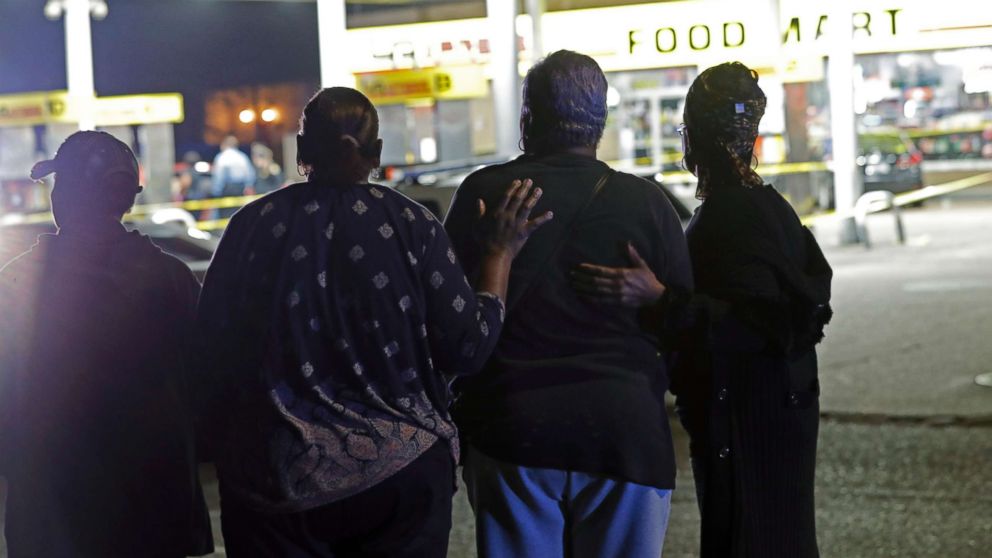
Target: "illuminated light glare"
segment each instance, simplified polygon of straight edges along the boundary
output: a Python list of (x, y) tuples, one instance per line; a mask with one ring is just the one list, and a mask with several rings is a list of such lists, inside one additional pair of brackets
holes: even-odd
[(607, 92), (606, 100), (608, 108), (615, 108), (620, 105), (621, 99), (619, 91), (615, 87), (609, 86)]
[(247, 124), (253, 122), (256, 116), (254, 111), (250, 109), (244, 109), (239, 113), (238, 118), (242, 123)]
[(279, 111), (273, 108), (266, 108), (261, 113), (261, 119), (265, 122), (272, 122), (279, 118)]
[(912, 100), (912, 99), (905, 102), (904, 109), (904, 114), (905, 118), (910, 119), (915, 117), (919, 106), (919, 104), (916, 100)]
[(208, 173), (210, 170), (210, 164), (205, 161), (200, 161), (194, 164), (194, 171), (201, 173)]
[(918, 64), (918, 58), (915, 54), (911, 53), (902, 53), (897, 56), (897, 66), (904, 68), (910, 68)]
[(97, 20), (102, 20), (106, 18), (108, 14), (109, 9), (106, 3), (102, 0), (100, 0), (91, 3), (90, 10), (93, 18)]
[(438, 153), (437, 150), (437, 144), (434, 138), (426, 137), (428, 138), (422, 138), (420, 142), (420, 151), (421, 159), (425, 162), (433, 162), (437, 160)]
[(44, 14), (47, 19), (52, 20), (57, 20), (61, 15), (63, 10), (63, 6), (61, 2), (57, 0), (49, 0), (44, 7)]

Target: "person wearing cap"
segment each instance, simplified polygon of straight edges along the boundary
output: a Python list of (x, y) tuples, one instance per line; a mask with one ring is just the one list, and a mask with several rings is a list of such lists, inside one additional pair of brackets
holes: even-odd
[(667, 284), (642, 264), (622, 269), (582, 264), (576, 287), (607, 304), (642, 308), (660, 330), (675, 331), (680, 339), (672, 386), (680, 418), (690, 437), (690, 454), (702, 522), (700, 555), (704, 558), (781, 557), (814, 558), (818, 556), (815, 525), (814, 486), (818, 422), (818, 380), (815, 348), (832, 313), (829, 304), (832, 272), (811, 232), (803, 226), (789, 203), (751, 168), (758, 127), (767, 103), (756, 72), (739, 63), (724, 63), (704, 71), (693, 81), (686, 98), (682, 131), (686, 167), (698, 177), (697, 196), (703, 201), (686, 230), (695, 281), (695, 294)]
[(129, 147), (105, 132), (73, 133), (60, 147), (54, 159), (38, 163), (30, 173), (34, 180), (55, 173), (51, 198), (57, 233), (40, 236), (35, 246), (0, 269), (0, 455), (0, 471), (9, 481), (5, 531), (10, 558), (33, 557), (59, 558), (136, 556), (168, 558), (206, 554), (213, 550), (209, 519), (198, 478), (190, 397), (187, 388), (187, 347), (192, 328), (199, 285), (185, 264), (165, 254), (146, 237), (126, 230), (121, 221), (141, 190), (137, 161)]

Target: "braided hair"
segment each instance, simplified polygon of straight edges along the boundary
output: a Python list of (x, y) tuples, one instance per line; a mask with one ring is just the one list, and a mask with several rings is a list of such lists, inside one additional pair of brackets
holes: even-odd
[(738, 61), (712, 67), (701, 73), (694, 81), (687, 94), (683, 118), (690, 136), (690, 144), (684, 158), (684, 165), (699, 178), (696, 197), (703, 200), (716, 188), (737, 184), (750, 188), (762, 185), (764, 180), (752, 169), (751, 163), (760, 120), (764, 113), (767, 101), (765, 95), (758, 85), (758, 74)]
[(378, 166), (379, 152), (378, 142), (379, 120), (376, 109), (368, 98), (357, 90), (345, 87), (333, 87), (320, 90), (307, 103), (300, 121), (300, 129), (297, 140), (298, 146), (297, 162), (303, 175), (335, 175), (344, 179), (359, 178)]

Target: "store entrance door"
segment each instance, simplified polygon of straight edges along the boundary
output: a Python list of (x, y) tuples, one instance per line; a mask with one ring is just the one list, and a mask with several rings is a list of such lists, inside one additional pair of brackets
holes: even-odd
[(682, 121), (682, 110), (687, 87), (671, 87), (631, 91), (623, 96), (617, 110), (619, 129), (619, 152), (620, 164), (625, 167), (648, 168), (659, 170), (676, 170), (681, 160), (681, 142), (676, 129)]

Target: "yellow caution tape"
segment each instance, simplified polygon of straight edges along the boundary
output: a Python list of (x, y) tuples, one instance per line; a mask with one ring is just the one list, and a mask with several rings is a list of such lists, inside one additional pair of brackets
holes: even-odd
[[(194, 211), (241, 207), (261, 197), (260, 195), (243, 196), (151, 204), (136, 205), (125, 217), (125, 221), (134, 221), (136, 216), (148, 215), (163, 209), (178, 208)], [(929, 186), (895, 196), (895, 205), (902, 206), (912, 204), (977, 186), (992, 183), (992, 171), (937, 185)], [(758, 169), (762, 175), (767, 176), (829, 170), (826, 162), (804, 162), (762, 166)], [(0, 216), (0, 226), (52, 222), (53, 216), (49, 211), (44, 213), (14, 214)], [(853, 209), (841, 212), (831, 211), (806, 216), (802, 218), (803, 224), (810, 225), (827, 220), (853, 217)], [(225, 228), (231, 219), (224, 218), (197, 222), (197, 228), (207, 231), (213, 231)], [(680, 171), (671, 173), (664, 173), (665, 182), (694, 179), (690, 172)]]
[[(992, 171), (937, 185), (927, 186), (917, 190), (896, 195), (894, 202), (896, 206), (904, 206), (978, 186), (992, 183)], [(805, 226), (810, 226), (820, 222), (850, 218), (854, 216), (853, 208), (841, 212), (831, 211), (802, 217), (801, 221)], [(872, 213), (882, 211), (888, 208), (873, 208)]]

